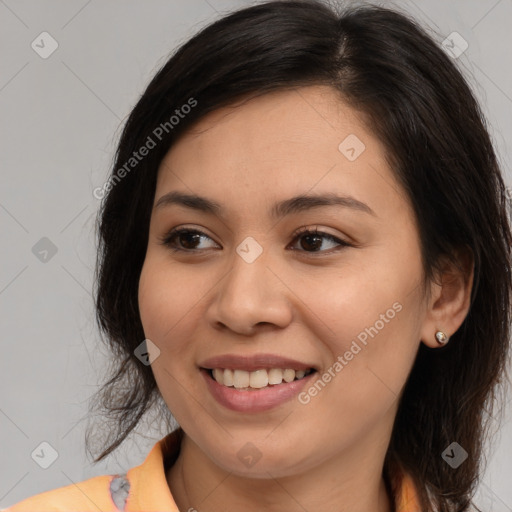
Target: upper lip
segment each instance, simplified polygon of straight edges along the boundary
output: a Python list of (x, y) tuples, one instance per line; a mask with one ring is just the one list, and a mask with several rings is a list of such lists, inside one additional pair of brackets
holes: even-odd
[(200, 367), (211, 370), (216, 368), (231, 369), (236, 369), (248, 371), (254, 371), (260, 369), (275, 368), (301, 370), (305, 371), (311, 368), (316, 369), (313, 364), (304, 363), (293, 359), (271, 354), (262, 353), (253, 355), (244, 355), (228, 354), (216, 356), (205, 360), (199, 364)]

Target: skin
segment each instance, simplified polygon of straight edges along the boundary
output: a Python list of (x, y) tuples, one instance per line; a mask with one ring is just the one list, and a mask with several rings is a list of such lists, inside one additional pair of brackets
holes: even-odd
[[(186, 434), (179, 457), (166, 477), (180, 511), (193, 507), (202, 512), (241, 510), (388, 512), (393, 508), (385, 489), (382, 471), (399, 399), (421, 342), (438, 348), (434, 335), (439, 328), (451, 336), (460, 326), (468, 311), (472, 276), (467, 266), (460, 272), (447, 265), (436, 283), (428, 283), (430, 296), (422, 286), (423, 273), (418, 232), (410, 201), (395, 179), (386, 159), (384, 147), (365, 125), (358, 113), (341, 100), (336, 91), (324, 85), (274, 92), (206, 115), (171, 148), (160, 167), (154, 204), (166, 193), (177, 190), (210, 198), (225, 207), (222, 217), (175, 205), (153, 209), (146, 257), (140, 278), (139, 303), (145, 334), (161, 351), (151, 366), (159, 389), (170, 410)], [(306, 406), (295, 398), (265, 413), (241, 413), (228, 410), (215, 402), (199, 372), (198, 364), (209, 357), (229, 353), (242, 354), (271, 353), (315, 364), (322, 374), (349, 349), (353, 340), (397, 302), (403, 307)], [(300, 194), (326, 192), (351, 196), (369, 205), (374, 215), (341, 206), (319, 207), (284, 217), (278, 221), (268, 216), (273, 203)], [(178, 237), (175, 243), (196, 252), (173, 252), (160, 241), (170, 229), (180, 226), (198, 229), (206, 235), (194, 241)], [(325, 237), (317, 240), (318, 251), (311, 248), (311, 240), (293, 236), (300, 227), (316, 228), (354, 246), (343, 247)], [(356, 134), (366, 149), (352, 162), (337, 147), (349, 134)], [(254, 237), (264, 252), (250, 264), (235, 251), (247, 236)], [(247, 442), (254, 444), (263, 456), (249, 469), (236, 456)]]

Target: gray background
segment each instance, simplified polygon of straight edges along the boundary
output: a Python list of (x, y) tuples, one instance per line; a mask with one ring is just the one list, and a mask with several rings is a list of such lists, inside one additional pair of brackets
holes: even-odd
[[(86, 424), (87, 399), (104, 379), (108, 355), (96, 331), (91, 295), (95, 252), (94, 220), (99, 203), (91, 191), (105, 182), (121, 125), (149, 80), (172, 50), (202, 27), (228, 11), (251, 2), (210, 0), (178, 1), (28, 1), (0, 0), (0, 128), (1, 160), (0, 213), (2, 244), (0, 275), (0, 303), (2, 335), (0, 420), (2, 455), (0, 462), (0, 509), (36, 493), (77, 482), (96, 475), (123, 471), (142, 462), (149, 449), (165, 432), (156, 430), (150, 420), (115, 454), (96, 466), (85, 455), (83, 435)], [(512, 0), (484, 0), (379, 2), (406, 9), (428, 28), (439, 43), (455, 30), (470, 44), (467, 50), (456, 60), (473, 87), (487, 116), (509, 187), (511, 183), (512, 98), (511, 43)], [(479, 488), (477, 503), (487, 510), (512, 512), (512, 434), (510, 395), (503, 424), (495, 443), (488, 448), (489, 467)], [(44, 30), (50, 33), (60, 46), (51, 56), (43, 60), (30, 45)], [(58, 458), (45, 470), (30, 455), (44, 441), (57, 450)], [(33, 246), (46, 236), (58, 252), (38, 255)]]

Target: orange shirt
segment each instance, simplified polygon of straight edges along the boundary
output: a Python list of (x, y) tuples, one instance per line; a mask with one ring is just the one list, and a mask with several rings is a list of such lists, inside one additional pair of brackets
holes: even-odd
[[(1, 511), (8, 512), (115, 512), (122, 510), (126, 512), (180, 512), (167, 485), (164, 461), (174, 462), (179, 450), (179, 438), (174, 431), (156, 443), (142, 464), (132, 468), (125, 475), (101, 475), (78, 483), (37, 494)], [(412, 479), (407, 475), (403, 475), (400, 493), (396, 496), (397, 512), (420, 512), (416, 491)], [(115, 505), (114, 499), (119, 504), (119, 508)]]

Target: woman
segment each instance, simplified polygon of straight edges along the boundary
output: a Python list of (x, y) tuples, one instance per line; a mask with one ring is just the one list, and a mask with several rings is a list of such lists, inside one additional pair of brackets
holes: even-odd
[(122, 475), (105, 475), (29, 498), (7, 510), (168, 510), (212, 512), (230, 510), (392, 512), (467, 511), (480, 473), (486, 416), (505, 374), (511, 319), (511, 234), (507, 216), (505, 187), (479, 105), (449, 56), (409, 17), (381, 7), (355, 7), (338, 12), (318, 1), (267, 2), (232, 13), (207, 27), (180, 48), (154, 78), (126, 121), (110, 180), (94, 194), (105, 199), (100, 212), (97, 305), (99, 323), (117, 357), (118, 368), (98, 398), (117, 423), (102, 447), (98, 462), (118, 447), (152, 405), (164, 403), (180, 426), (156, 444), (143, 463)]

